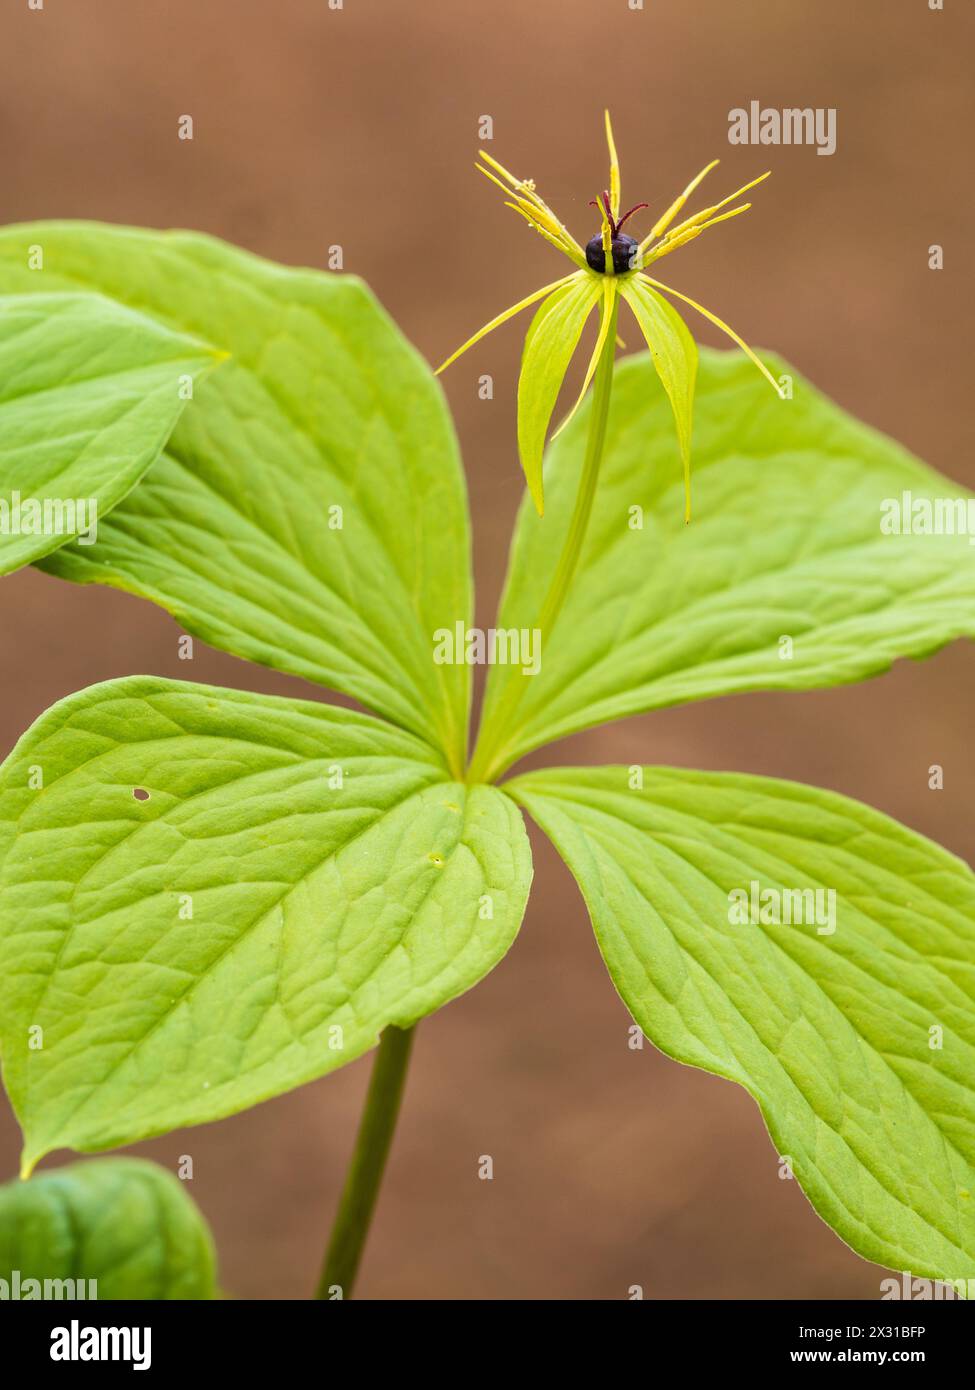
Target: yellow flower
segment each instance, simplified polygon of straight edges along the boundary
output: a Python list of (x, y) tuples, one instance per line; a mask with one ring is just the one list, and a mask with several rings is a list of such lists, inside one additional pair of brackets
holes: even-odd
[(647, 204), (641, 202), (620, 217), (620, 169), (608, 110), (605, 123), (610, 165), (609, 189), (589, 204), (599, 209), (602, 229), (583, 248), (538, 193), (534, 181), (515, 177), (483, 150), (475, 167), (504, 193), (506, 204), (575, 265), (575, 271), (532, 293), (486, 324), (438, 368), (438, 374), (494, 329), (525, 308), (542, 300), (526, 335), (518, 391), (518, 445), (526, 480), (539, 514), (543, 511), (542, 457), (545, 440), (562, 383), (591, 311), (600, 306), (599, 332), (579, 396), (559, 428), (563, 429), (582, 401), (601, 360), (606, 359), (611, 370), (620, 297), (628, 304), (649, 347), (653, 363), (673, 409), (684, 473), (686, 520), (690, 519), (690, 461), (693, 402), (698, 350), (683, 320), (665, 294), (690, 305), (734, 340), (778, 391), (778, 384), (745, 341), (716, 315), (681, 292), (646, 274), (647, 267), (700, 236), (703, 232), (750, 209), (751, 203), (727, 206), (768, 177), (767, 172), (715, 204), (673, 226), (674, 220), (717, 161), (710, 163), (692, 180), (640, 242), (620, 230), (625, 222)]

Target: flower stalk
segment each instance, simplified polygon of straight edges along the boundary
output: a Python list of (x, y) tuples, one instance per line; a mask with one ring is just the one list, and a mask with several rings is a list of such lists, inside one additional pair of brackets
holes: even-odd
[(561, 609), (578, 565), (592, 510), (603, 452), (611, 392), (615, 354), (619, 301), (614, 294), (607, 318), (603, 344), (595, 373), (592, 412), (585, 456), (574, 510), (567, 535), (553, 579), (542, 609), (539, 625), (544, 637), (553, 627)]
[[(517, 178), (483, 150), (475, 168), (504, 194), (505, 203), (575, 267), (572, 272), (526, 296), (480, 329), (439, 367), (439, 373), (475, 344), (526, 307), (538, 305), (527, 335), (518, 390), (518, 448), (527, 484), (540, 517), (543, 513), (543, 449), (564, 378), (591, 312), (599, 306), (601, 324), (579, 395), (558, 429), (564, 429), (593, 385), (593, 404), (578, 491), (559, 559), (539, 611), (537, 625), (543, 646), (556, 625), (580, 563), (592, 513), (604, 451), (613, 376), (620, 299), (627, 301), (650, 351), (650, 357), (673, 411), (684, 476), (685, 520), (690, 520), (690, 456), (697, 349), (691, 334), (670, 301), (670, 296), (697, 310), (745, 351), (778, 392), (778, 383), (744, 340), (710, 310), (644, 273), (647, 266), (698, 238), (704, 231), (750, 210), (750, 203), (727, 206), (764, 180), (765, 174), (674, 227), (674, 219), (718, 161), (708, 164), (670, 205), (641, 242), (620, 230), (629, 218), (649, 205), (640, 202), (621, 215), (621, 174), (609, 113), (604, 113), (609, 165), (609, 187), (590, 204), (600, 213), (600, 230), (583, 247), (539, 194), (534, 180)], [(402, 1098), (413, 1032), (388, 1026), (381, 1037), (352, 1159), (317, 1290), (317, 1298), (350, 1297), (369, 1229)], [(525, 679), (509, 682), (481, 730), (467, 774), (468, 783), (493, 782), (512, 764), (513, 717), (527, 689)]]
[[(573, 512), (557, 566), (536, 625), (540, 631), (542, 648), (554, 628), (578, 567), (590, 521), (603, 456), (614, 370), (619, 297), (613, 294), (601, 328), (601, 346), (594, 377), (593, 399), (585, 455)], [(504, 746), (498, 747), (482, 726), (468, 773), (469, 783), (495, 781), (511, 763)], [(526, 690), (528, 676), (508, 684), (491, 721), (491, 729), (510, 729), (511, 719)]]

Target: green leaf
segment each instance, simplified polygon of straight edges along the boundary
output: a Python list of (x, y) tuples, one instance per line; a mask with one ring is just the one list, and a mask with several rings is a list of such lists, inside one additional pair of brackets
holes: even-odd
[[(207, 1300), (216, 1297), (214, 1247), (206, 1222), (178, 1179), (160, 1166), (143, 1160), (120, 1158), (77, 1163), (43, 1172), (28, 1182), (15, 1181), (0, 1187), (0, 1279), (8, 1285), (8, 1297), (101, 1300)], [(29, 1279), (38, 1281), (39, 1288), (28, 1286)]]
[[(94, 548), (67, 547), (43, 567), (73, 581), (107, 583), (150, 599), (171, 612), (186, 630), (227, 651), (342, 691), (445, 749), (456, 771), (465, 755), (470, 667), (433, 664), (433, 633), (471, 618), (469, 535), (465, 488), (449, 414), (434, 376), (361, 283), (353, 277), (280, 267), (201, 235), (131, 230), (80, 222), (11, 227), (0, 233), (0, 292), (87, 287), (201, 337), (233, 356), (200, 390), (147, 479), (108, 519)], [(43, 246), (44, 272), (27, 271), (27, 247)]]
[[(959, 635), (975, 635), (975, 550), (967, 535), (883, 534), (885, 500), (963, 498), (960, 487), (927, 468), (892, 441), (852, 419), (781, 362), (773, 370), (792, 374), (794, 399), (779, 400), (749, 362), (736, 354), (702, 352), (695, 413), (695, 519), (683, 524), (680, 478), (674, 465), (670, 407), (646, 355), (628, 359), (616, 369), (604, 459), (588, 534), (566, 604), (543, 644), (541, 674), (526, 679), (516, 668), (496, 666), (489, 671), (484, 720), (504, 767), (534, 748), (587, 727), (677, 703), (759, 689), (803, 689), (851, 682), (882, 673), (900, 656), (926, 657)], [(545, 520), (522, 505), (498, 627), (533, 628), (566, 533), (579, 479), (589, 414), (586, 406), (548, 453)], [(523, 683), (516, 718), (501, 728), (497, 705), (510, 682)]]
[(6, 1086), (25, 1133), (25, 1169), (58, 1145), (92, 1151), (225, 1116), (329, 1072), (372, 1048), (387, 1023), (407, 1027), (473, 985), (502, 958), (519, 927), (532, 871), (521, 814), (498, 789), (450, 783), (426, 744), (377, 720), (328, 706), (139, 677), (94, 686), (54, 706), (26, 733), (0, 772), (0, 1043)]
[(216, 355), (202, 343), (173, 332), (152, 320), (94, 294), (0, 295), (0, 549), (0, 574), (7, 574), (81, 536), (82, 553), (96, 539), (99, 522), (134, 487), (159, 454), (184, 408), (183, 388), (215, 365)]
[(656, 373), (668, 397), (674, 415), (683, 470), (685, 494), (685, 520), (690, 521), (690, 466), (695, 384), (698, 361), (697, 345), (679, 313), (660, 295), (648, 285), (638, 279), (624, 279), (621, 283), (620, 292), (631, 308), (648, 346)]
[(535, 314), (525, 340), (518, 389), (518, 441), (520, 458), (532, 500), (540, 516), (543, 510), (542, 460), (546, 435), (567, 369), (578, 344), (587, 318), (602, 294), (601, 284), (594, 275), (583, 273), (548, 296)]
[[(862, 804), (818, 789), (759, 777), (644, 768), (640, 790), (630, 768), (541, 771), (516, 779), (505, 787), (550, 836), (581, 886), (610, 975), (638, 1025), (664, 1053), (742, 1084), (758, 1102), (776, 1147), (825, 1221), (863, 1257), (922, 1277), (962, 1281), (975, 1274), (975, 878), (966, 865), (936, 845)], [(799, 912), (785, 891), (810, 893)]]

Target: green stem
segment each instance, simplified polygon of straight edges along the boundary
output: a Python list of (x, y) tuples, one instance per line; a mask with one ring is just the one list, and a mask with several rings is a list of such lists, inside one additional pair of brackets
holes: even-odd
[[(383, 1032), (372, 1073), (355, 1146), (316, 1293), (317, 1299), (329, 1299), (334, 1288), (341, 1288), (343, 1298), (350, 1298), (372, 1218), (401, 1103), (414, 1031), (389, 1027)], [(563, 547), (537, 623), (544, 643), (557, 621), (576, 572), (591, 517), (605, 441), (615, 356), (618, 296), (614, 296), (606, 339), (596, 369), (588, 439), (576, 501)], [(491, 781), (507, 768), (506, 751), (484, 740), (482, 731), (468, 773), (468, 781)], [(504, 732), (525, 691), (525, 680), (510, 682), (495, 712), (492, 726)]]
[(402, 1099), (414, 1031), (390, 1026), (383, 1031), (377, 1051), (355, 1147), (326, 1254), (316, 1295), (316, 1299), (329, 1299), (336, 1287), (341, 1289), (343, 1298), (350, 1298), (370, 1226)]
[[(614, 296), (609, 327), (596, 369), (588, 439), (575, 506), (557, 566), (536, 625), (540, 631), (542, 652), (563, 606), (580, 559), (591, 516), (603, 453), (610, 401), (615, 353), (619, 294)], [(500, 775), (510, 763), (505, 749), (485, 737), (483, 727), (469, 769), (468, 782), (490, 782)], [(508, 731), (511, 719), (527, 688), (528, 677), (513, 678), (508, 683), (492, 717), (491, 726), (503, 735)]]

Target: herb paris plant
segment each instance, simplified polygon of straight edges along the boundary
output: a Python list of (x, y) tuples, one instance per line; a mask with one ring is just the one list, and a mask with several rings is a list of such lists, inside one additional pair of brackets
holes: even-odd
[(718, 160), (707, 165), (658, 219), (641, 243), (619, 231), (625, 222), (648, 203), (637, 204), (621, 217), (621, 174), (609, 111), (604, 114), (610, 166), (610, 188), (589, 203), (599, 209), (603, 229), (582, 248), (537, 192), (534, 180), (519, 180), (482, 149), (475, 167), (506, 194), (506, 204), (580, 269), (531, 294), (488, 323), (441, 365), (441, 371), (494, 329), (536, 301), (542, 300), (527, 335), (518, 392), (518, 439), (523, 471), (540, 516), (543, 511), (542, 458), (545, 438), (565, 374), (593, 307), (600, 305), (600, 326), (580, 393), (556, 434), (567, 425), (584, 398), (601, 360), (614, 352), (619, 297), (632, 309), (673, 410), (684, 471), (685, 519), (690, 520), (691, 427), (698, 349), (680, 316), (658, 291), (663, 290), (695, 308), (740, 346), (777, 391), (781, 388), (758, 357), (728, 325), (693, 300), (643, 273), (645, 267), (698, 238), (705, 230), (750, 210), (749, 202), (722, 213), (722, 208), (769, 177), (767, 172), (725, 198), (673, 227), (675, 218)]
[[(793, 383), (784, 401), (740, 357), (701, 351), (695, 404), (696, 521), (685, 527), (672, 455), (669, 393), (656, 387), (661, 344), (613, 369), (614, 322), (606, 325), (592, 393), (547, 454), (544, 519), (526, 496), (518, 521), (498, 625), (520, 629), (547, 612), (541, 673), (491, 667), (478, 751), (467, 765), (470, 667), (432, 661), (433, 633), (472, 620), (469, 524), (456, 442), (437, 382), (358, 280), (275, 266), (203, 236), (52, 222), (0, 231), (0, 350), (18, 364), (1, 397), (3, 481), (41, 493), (62, 474), (101, 505), (97, 541), (18, 551), (0, 535), (8, 569), (30, 560), (66, 580), (109, 584), (152, 600), (213, 646), (348, 694), (374, 714), (142, 676), (98, 684), (54, 705), (26, 732), (0, 771), (0, 1045), (6, 1086), (25, 1133), (24, 1173), (59, 1146), (91, 1152), (228, 1115), (328, 1072), (383, 1043), (320, 1292), (351, 1290), (401, 1092), (411, 1026), (480, 980), (504, 955), (522, 921), (532, 870), (522, 809), (548, 833), (580, 883), (610, 975), (636, 1022), (664, 1052), (745, 1085), (817, 1211), (861, 1255), (926, 1277), (962, 1279), (975, 1275), (975, 998), (975, 875), (948, 853), (869, 808), (826, 791), (753, 777), (643, 767), (554, 769), (494, 782), (523, 755), (571, 732), (680, 701), (756, 689), (801, 689), (861, 679), (975, 631), (975, 557), (964, 536), (883, 536), (877, 520), (885, 497), (962, 498), (961, 490), (838, 409), (779, 361), (763, 370)], [(835, 932), (802, 922), (732, 920), (728, 902), (755, 881), (772, 892), (833, 892)], [(76, 316), (66, 342), (104, 342), (59, 373), (43, 343)], [(106, 315), (131, 335), (118, 363), (101, 337)], [(618, 185), (611, 185), (602, 242), (618, 217)]]

